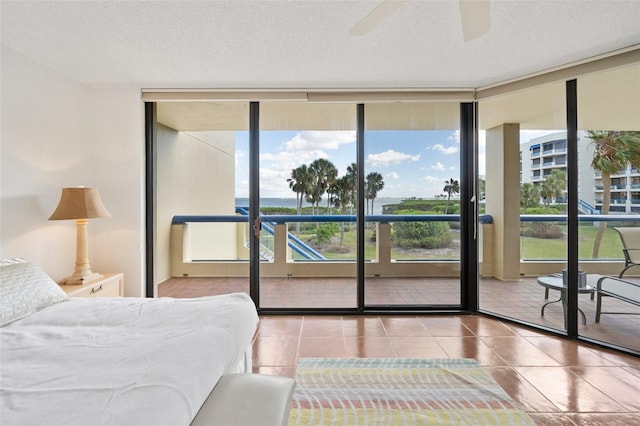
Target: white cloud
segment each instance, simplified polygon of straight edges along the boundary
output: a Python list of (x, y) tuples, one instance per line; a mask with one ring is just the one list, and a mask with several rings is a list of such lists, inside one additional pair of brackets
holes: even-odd
[(386, 173), (385, 178), (394, 180), (399, 179), (399, 176), (397, 172), (391, 172), (387, 174)]
[(420, 193), (425, 194), (426, 197), (433, 197), (441, 193), (444, 185), (444, 181), (440, 178), (428, 175), (419, 179), (422, 183), (420, 190)]
[(441, 180), (442, 179), (432, 176), (425, 176), (421, 178), (420, 177), (420, 181), (431, 183), (440, 182)]
[(447, 140), (455, 143), (459, 145), (460, 143), (460, 132), (461, 131), (457, 130), (455, 132), (450, 135), (447, 139)]
[(457, 153), (460, 149), (456, 146), (445, 147), (444, 145), (440, 144), (436, 144), (431, 147), (432, 150), (441, 152), (442, 154), (449, 155)]
[(392, 165), (398, 164), (402, 162), (417, 162), (420, 158), (420, 154), (412, 155), (399, 152), (390, 149), (384, 152), (376, 154), (369, 154), (367, 157), (367, 161), (374, 167), (386, 167)]
[(445, 170), (445, 166), (441, 162), (437, 162), (436, 164), (428, 168), (431, 170)]
[(242, 150), (239, 150), (235, 152), (235, 166), (236, 168), (239, 167), (241, 159), (245, 157), (246, 157), (246, 152)]
[(262, 167), (274, 169), (282, 171), (286, 173), (287, 177), (290, 175), (291, 170), (296, 168), (303, 164), (306, 164), (319, 158), (328, 158), (327, 153), (322, 151), (294, 152), (288, 151), (281, 151), (273, 153), (260, 153), (260, 157), (259, 160)]
[(288, 184), (282, 184), (286, 183), (286, 179), (290, 177), (290, 169), (278, 169), (261, 167), (259, 172), (260, 174), (260, 191), (270, 197), (294, 197), (295, 195), (292, 190), (288, 186)]
[(521, 144), (529, 142), (533, 139), (555, 133), (562, 132), (562, 130), (520, 130), (520, 142)]
[(284, 142), (284, 149), (288, 151), (301, 152), (299, 151), (330, 150), (337, 150), (341, 145), (346, 144), (355, 143), (356, 139), (356, 131), (304, 131), (297, 134), (290, 140)]

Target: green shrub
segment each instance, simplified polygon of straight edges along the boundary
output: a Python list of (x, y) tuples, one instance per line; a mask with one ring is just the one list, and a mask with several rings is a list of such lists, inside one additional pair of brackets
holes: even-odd
[(524, 236), (529, 237), (549, 239), (558, 239), (563, 238), (563, 233), (561, 227), (557, 225), (546, 222), (529, 222), (526, 226), (522, 228), (521, 234)]
[[(405, 248), (422, 248), (431, 249), (448, 247), (452, 240), (449, 224), (446, 222), (394, 222), (392, 239), (396, 247)], [(405, 210), (403, 211), (398, 211), (397, 214), (409, 215), (410, 214), (425, 214), (425, 212), (417, 212), (414, 210)]]
[(339, 231), (339, 226), (335, 223), (324, 223), (317, 226), (316, 231), (316, 243), (321, 244), (329, 242), (334, 235)]
[[(551, 215), (564, 214), (564, 207), (562, 206), (559, 207), (551, 206), (549, 207), (540, 207), (528, 208), (526, 214), (531, 215), (545, 215), (543, 214)], [(523, 209), (521, 209), (521, 213), (523, 213)]]

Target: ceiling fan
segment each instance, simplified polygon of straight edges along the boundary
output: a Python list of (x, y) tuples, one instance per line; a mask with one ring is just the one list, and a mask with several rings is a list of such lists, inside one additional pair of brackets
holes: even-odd
[[(468, 42), (484, 34), (489, 31), (491, 25), (490, 12), (490, 0), (458, 0), (464, 42)], [(371, 31), (384, 20), (410, 0), (382, 0), (382, 2), (351, 28), (350, 34), (356, 36), (363, 36)]]

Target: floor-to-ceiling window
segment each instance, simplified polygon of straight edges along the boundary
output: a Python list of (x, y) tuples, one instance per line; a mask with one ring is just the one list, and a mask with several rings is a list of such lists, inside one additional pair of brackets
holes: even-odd
[[(196, 287), (203, 286), (212, 292), (253, 291), (261, 309), (307, 309), (364, 311), (366, 307), (460, 309), (460, 118), (458, 101), (359, 104), (297, 101), (254, 101), (255, 111), (248, 102), (218, 101), (158, 102), (158, 165), (160, 190), (157, 205), (163, 215), (158, 218), (159, 242), (171, 248), (162, 256), (172, 282)], [(257, 270), (257, 291), (246, 284)], [(257, 128), (249, 124), (257, 117)], [(250, 212), (255, 203), (258, 214)], [(252, 249), (258, 247), (252, 261)], [(253, 175), (258, 185), (252, 186)]]
[(481, 252), (479, 290), (479, 306), (483, 311), (562, 331), (566, 329), (566, 294), (562, 284), (562, 271), (567, 268), (567, 225), (566, 220), (567, 148), (565, 92), (564, 82), (559, 81), (479, 101), (480, 146), (479, 177), (481, 183), (480, 212), (491, 216), (492, 222), (481, 224)]
[(640, 283), (640, 272), (631, 268), (625, 272), (622, 280), (602, 277), (617, 277), (625, 266), (622, 237), (614, 228), (637, 228), (639, 210), (634, 200), (638, 163), (640, 159), (640, 71), (636, 64), (586, 73), (580, 78), (537, 84), (521, 84), (514, 90), (480, 91), (479, 112), (480, 183), (481, 199), (480, 212), (491, 218), (481, 224), (479, 293), (480, 311), (633, 351), (638, 352)]
[(633, 258), (640, 252), (640, 246), (634, 248), (634, 235), (640, 236), (640, 153), (640, 65), (635, 64), (585, 76), (577, 79), (579, 154), (579, 178), (580, 198), (588, 202), (581, 207), (590, 209), (595, 221), (580, 221), (580, 269), (587, 273), (586, 285), (594, 291), (594, 299), (580, 297), (579, 306), (587, 315), (585, 323), (579, 322), (579, 335), (619, 346), (640, 351), (640, 291), (640, 267), (631, 267), (623, 273), (622, 279), (598, 279), (602, 276), (618, 277), (624, 268), (622, 237), (627, 239), (628, 254)]
[[(206, 128), (179, 125), (159, 116), (158, 153), (178, 153), (178, 157), (158, 159), (165, 181), (175, 175), (183, 193), (173, 197), (171, 184), (158, 192), (159, 206), (188, 206), (180, 200), (204, 191), (226, 197), (214, 209), (196, 204), (169, 212), (158, 209), (158, 239), (168, 240), (172, 249), (158, 255), (168, 266), (155, 268), (179, 278), (220, 277), (223, 291), (248, 291), (251, 237), (260, 228), (259, 253), (259, 308), (297, 310), (313, 309), (348, 312), (413, 309), (424, 311), (460, 309), (463, 256), (458, 247), (474, 245), (457, 232), (462, 203), (456, 191), (463, 189), (460, 151), (456, 151), (460, 129), (458, 102), (364, 102), (310, 102), (304, 97), (288, 102), (260, 101), (257, 144), (251, 144), (249, 102), (201, 103), (213, 113)], [(578, 78), (578, 133), (567, 132), (567, 105), (565, 80), (528, 86), (489, 95), (479, 91), (479, 179), (475, 197), (464, 202), (479, 202), (479, 310), (575, 336), (570, 328), (578, 324), (580, 336), (633, 350), (637, 305), (612, 296), (601, 297), (602, 313), (597, 322), (597, 275), (617, 275), (624, 265), (621, 241), (612, 228), (614, 222), (634, 226), (635, 207), (636, 168), (630, 164), (611, 176), (610, 215), (603, 221), (604, 179), (590, 162), (594, 154), (590, 131), (631, 132), (638, 130), (637, 65)], [(218, 153), (207, 178), (218, 182), (204, 185), (195, 175), (206, 155), (184, 155), (184, 147), (169, 140), (188, 140)], [(578, 227), (568, 222), (568, 174), (577, 170)], [(262, 223), (258, 224), (243, 210), (251, 200), (249, 176), (258, 169), (257, 202)], [(586, 288), (566, 284), (572, 269), (587, 273)], [(207, 243), (231, 240), (230, 231), (235, 237), (233, 257), (228, 250), (205, 248)], [(577, 243), (569, 245), (570, 227), (580, 232)], [(632, 77), (626, 89), (620, 89), (625, 68)], [(578, 249), (579, 258), (569, 264), (568, 253)], [(258, 156), (252, 167), (248, 160), (253, 149)], [(182, 216), (184, 221), (167, 226), (175, 216)], [(197, 215), (215, 216), (210, 220), (193, 219)], [(634, 269), (624, 276), (634, 283)], [(568, 152), (574, 147), (578, 150), (572, 161)], [(601, 223), (609, 222), (600, 240)], [(599, 238), (599, 256), (592, 254)], [(612, 315), (610, 305), (623, 313)]]
[[(260, 245), (260, 305), (264, 308), (286, 308), (343, 309), (357, 307), (357, 280), (356, 267), (357, 255), (355, 209), (358, 195), (356, 181), (356, 105), (348, 103), (260, 102), (259, 162), (259, 210), (262, 215)], [(270, 221), (269, 216), (280, 218)]]
[(373, 103), (365, 105), (364, 164), (362, 170), (365, 184), (365, 304), (372, 306), (460, 306), (460, 107), (458, 102), (411, 102), (407, 103)]
[[(156, 179), (155, 183), (156, 195), (155, 205), (156, 227), (155, 231), (156, 279), (160, 281), (172, 277), (186, 287), (191, 287), (195, 295), (204, 287), (210, 287), (210, 291), (220, 293), (239, 291), (249, 292), (248, 278), (249, 274), (249, 228), (241, 213), (236, 213), (236, 199), (248, 196), (248, 151), (243, 143), (248, 137), (249, 111), (247, 102), (157, 102), (157, 127), (155, 161)], [(215, 282), (207, 278), (219, 278)]]

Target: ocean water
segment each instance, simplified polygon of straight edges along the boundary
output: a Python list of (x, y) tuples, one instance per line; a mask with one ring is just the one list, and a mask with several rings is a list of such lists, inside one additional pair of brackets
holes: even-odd
[[(296, 208), (296, 198), (260, 198), (260, 205), (266, 207), (283, 207)], [(382, 214), (382, 206), (390, 204), (396, 204), (401, 202), (404, 198), (376, 198), (374, 201), (374, 205), (373, 214), (375, 215)], [(236, 198), (236, 207), (248, 207), (249, 203), (249, 198)], [(309, 203), (304, 202), (302, 207), (310, 206)], [(321, 206), (326, 206), (326, 199), (323, 204), (321, 201)]]

